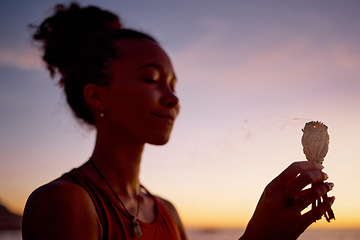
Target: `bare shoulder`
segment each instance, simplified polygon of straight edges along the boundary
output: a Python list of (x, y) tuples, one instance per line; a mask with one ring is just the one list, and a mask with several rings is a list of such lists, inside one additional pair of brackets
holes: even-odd
[(174, 220), (178, 227), (180, 231), (182, 240), (186, 240), (187, 238), (185, 230), (179, 215), (174, 205), (169, 201), (160, 197), (158, 197), (158, 198), (163, 205), (169, 213)]
[(179, 217), (178, 213), (174, 205), (169, 201), (163, 198), (157, 196), (157, 197), (163, 205), (168, 211), (171, 215), (172, 217), (176, 216)]
[(25, 207), (23, 219), (23, 240), (32, 239), (98, 239), (99, 233), (98, 217), (94, 206), (90, 197), (82, 187), (73, 183), (58, 179), (35, 190), (29, 197)]

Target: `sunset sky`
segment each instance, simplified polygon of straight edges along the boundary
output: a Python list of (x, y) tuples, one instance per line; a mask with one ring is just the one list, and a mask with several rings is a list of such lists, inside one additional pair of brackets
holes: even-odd
[[(181, 102), (181, 111), (169, 143), (164, 146), (146, 146), (141, 172), (141, 182), (154, 193), (171, 200), (178, 209), (185, 225), (189, 227), (244, 227), (250, 218), (264, 187), (293, 161), (305, 160), (301, 144), (302, 129), (306, 122), (314, 120), (322, 121), (329, 127), (330, 149), (324, 163), (325, 169), (335, 186), (330, 195), (337, 196), (333, 208), (337, 220), (329, 224), (323, 219), (311, 228), (360, 228), (360, 193), (358, 181), (360, 160), (360, 0), (304, 0), (300, 1), (230, 0), (177, 1), (171, 0), (117, 0), (77, 1), (83, 5), (93, 4), (119, 14), (125, 26), (144, 31), (156, 37), (171, 57), (178, 79), (177, 93)], [(93, 150), (95, 132), (75, 120), (67, 106), (62, 91), (49, 76), (40, 59), (40, 53), (32, 42), (30, 24), (38, 24), (51, 13), (54, 4), (62, 2), (51, 0), (2, 0), (0, 19), (0, 201), (17, 213), (21, 214), (28, 195), (36, 188), (87, 161)]]

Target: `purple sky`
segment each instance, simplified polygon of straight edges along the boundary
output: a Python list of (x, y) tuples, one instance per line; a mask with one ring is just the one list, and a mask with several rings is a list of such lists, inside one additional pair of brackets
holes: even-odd
[[(326, 171), (335, 185), (333, 192), (337, 197), (334, 209), (339, 219), (330, 226), (321, 222), (314, 227), (340, 227), (349, 226), (360, 227), (359, 214), (360, 193), (356, 185), (359, 167), (360, 103), (360, 2), (347, 0), (341, 1), (249, 1), (150, 1), (141, 0), (137, 1), (101, 1), (100, 7), (111, 10), (120, 15), (125, 25), (148, 32), (158, 39), (172, 59), (179, 82), (177, 91), (181, 101), (182, 109), (169, 145), (161, 147), (148, 146), (144, 155), (141, 180), (152, 192), (168, 198), (176, 204), (187, 226), (243, 226), (249, 220), (259, 196), (267, 183), (293, 161), (304, 160), (300, 143), (301, 129), (307, 121), (318, 120), (328, 125), (331, 140), (329, 153), (325, 160)], [(26, 26), (31, 23), (38, 23), (51, 12), (51, 8), (58, 1), (6, 1), (1, 1), (0, 35), (0, 199), (16, 212), (21, 212), (27, 197), (35, 188), (55, 178), (86, 161), (91, 154), (95, 133), (75, 121), (67, 107), (61, 91), (56, 85), (56, 80), (51, 80), (30, 40), (31, 31)], [(84, 5), (93, 4), (97, 5), (99, 1), (78, 1)]]

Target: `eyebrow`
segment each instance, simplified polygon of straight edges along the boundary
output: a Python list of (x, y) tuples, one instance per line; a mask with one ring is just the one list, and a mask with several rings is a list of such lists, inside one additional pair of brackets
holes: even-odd
[[(162, 67), (160, 65), (153, 63), (148, 63), (150, 64), (146, 64), (139, 67), (139, 69), (149, 68), (151, 67), (155, 68), (159, 70), (162, 70)], [(177, 82), (177, 78), (174, 72), (172, 74), (173, 76), (171, 80), (172, 81), (173, 81)]]

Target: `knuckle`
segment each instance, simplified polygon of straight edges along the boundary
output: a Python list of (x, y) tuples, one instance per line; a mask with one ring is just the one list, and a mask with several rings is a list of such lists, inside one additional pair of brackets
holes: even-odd
[(325, 184), (321, 184), (316, 188), (316, 192), (319, 197), (323, 196), (325, 194), (330, 190), (328, 186)]
[(308, 184), (313, 182), (313, 175), (312, 173), (308, 171), (309, 172), (305, 172), (300, 175), (300, 176), (302, 179), (302, 181)]
[(273, 184), (272, 183), (268, 183), (270, 184), (266, 185), (263, 191), (264, 193), (271, 192), (273, 188)]
[(321, 206), (317, 208), (316, 207), (314, 214), (315, 218), (315, 222), (317, 220), (320, 220), (325, 211), (323, 210)]
[(306, 183), (313, 183), (318, 182), (324, 179), (324, 175), (319, 171), (315, 170), (310, 170), (312, 171), (307, 171), (301, 174), (301, 176)]
[(289, 166), (292, 168), (302, 170), (303, 169), (301, 163), (302, 162), (294, 162)]

